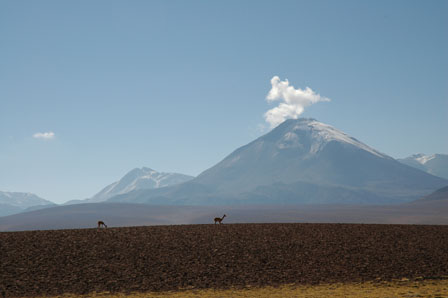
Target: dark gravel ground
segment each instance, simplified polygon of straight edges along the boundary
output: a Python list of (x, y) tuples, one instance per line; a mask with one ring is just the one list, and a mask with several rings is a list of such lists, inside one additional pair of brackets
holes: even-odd
[(182, 288), (216, 288), (275, 285), (290, 283), (303, 284), (395, 279), (404, 277), (411, 278), (436, 278), (448, 275), (448, 226), (383, 225), (334, 224), (224, 224), (220, 225), (190, 225), (68, 230), (13, 232), (0, 233), (0, 298), (3, 291), (5, 297), (47, 295), (56, 295), (64, 293), (75, 293), (82, 294), (105, 291), (120, 292), (172, 290)]

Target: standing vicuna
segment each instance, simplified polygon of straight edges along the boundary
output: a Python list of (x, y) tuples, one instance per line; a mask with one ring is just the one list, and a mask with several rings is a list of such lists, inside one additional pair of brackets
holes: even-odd
[(217, 217), (215, 218), (214, 219), (214, 223), (216, 224), (217, 223), (222, 224), (222, 219), (223, 221), (224, 217), (226, 217), (225, 213), (222, 218)]
[(101, 228), (101, 226), (105, 226), (103, 227), (107, 228), (107, 225), (102, 221), (98, 221), (98, 228)]

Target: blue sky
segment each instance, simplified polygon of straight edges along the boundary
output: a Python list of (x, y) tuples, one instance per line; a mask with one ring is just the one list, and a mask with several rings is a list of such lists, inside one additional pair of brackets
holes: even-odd
[[(158, 170), (196, 175), (219, 161), (238, 147), (249, 142), (269, 129), (262, 115), (277, 105), (266, 101), (272, 77), (277, 76), (299, 89), (307, 87), (332, 101), (317, 103), (307, 108), (301, 116), (311, 117), (340, 129), (382, 152), (397, 158), (416, 153), (448, 153), (448, 1), (139, 1), (3, 1), (0, 8), (0, 190), (32, 192), (57, 203), (89, 197), (133, 168), (145, 166)], [(34, 138), (35, 133), (54, 132), (53, 139)]]

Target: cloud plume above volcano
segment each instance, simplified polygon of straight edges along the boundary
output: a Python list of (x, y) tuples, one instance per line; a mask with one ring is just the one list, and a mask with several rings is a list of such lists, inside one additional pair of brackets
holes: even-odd
[(291, 85), (290, 87), (288, 79), (281, 81), (278, 76), (274, 76), (271, 80), (272, 87), (265, 99), (269, 102), (280, 101), (280, 103), (275, 107), (267, 111), (264, 115), (265, 120), (268, 122), (271, 128), (275, 127), (279, 124), (288, 119), (296, 119), (303, 113), (305, 108), (315, 103), (330, 101), (330, 98), (323, 97), (313, 91), (311, 88), (307, 87), (304, 89), (296, 89)]

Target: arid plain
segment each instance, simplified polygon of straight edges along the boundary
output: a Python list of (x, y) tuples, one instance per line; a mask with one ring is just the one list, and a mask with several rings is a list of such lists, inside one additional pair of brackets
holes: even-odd
[[(447, 286), (448, 266), (448, 226), (416, 225), (307, 224), (223, 224), (219, 225), (184, 225), (91, 229), (8, 232), (0, 233), (0, 292), (6, 297), (43, 297), (69, 295), (91, 297), (100, 293), (114, 297), (127, 294), (143, 297), (151, 295), (206, 297), (212, 294), (222, 297), (244, 295), (268, 296), (314, 297), (310, 295), (332, 295), (336, 297), (338, 293), (350, 298), (349, 293), (368, 289), (366, 285), (379, 292), (396, 294), (391, 297), (417, 297), (411, 291), (422, 297), (444, 297)], [(399, 283), (395, 287), (390, 282)], [(376, 297), (384, 297), (378, 292)]]

